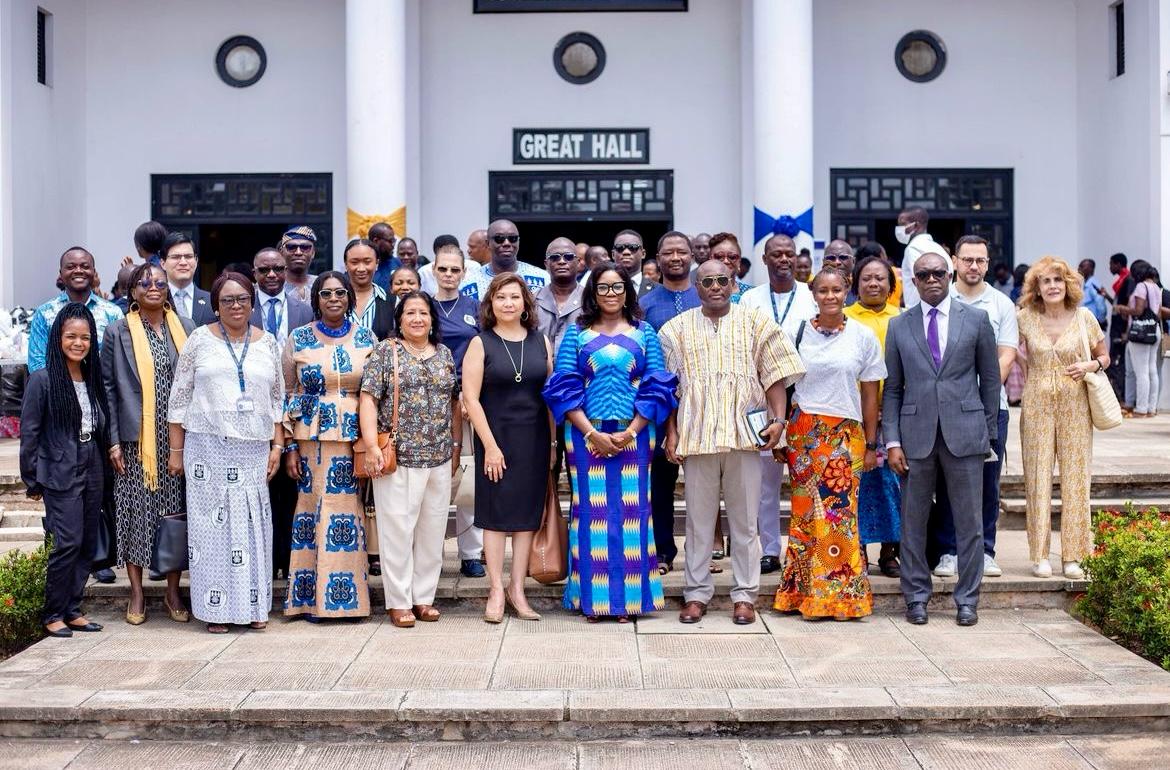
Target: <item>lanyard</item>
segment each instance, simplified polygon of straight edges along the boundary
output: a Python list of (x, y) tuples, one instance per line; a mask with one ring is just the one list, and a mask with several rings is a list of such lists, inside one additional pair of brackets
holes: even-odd
[(779, 315), (776, 303), (775, 295), (769, 287), (769, 295), (771, 302), (774, 318), (778, 325), (782, 325), (788, 314), (795, 297), (796, 291), (795, 286), (790, 293), (783, 316)]
[(251, 332), (250, 327), (247, 331), (241, 354), (237, 357), (222, 321), (220, 321), (219, 326), (225, 342), (234, 363), (237, 369), (238, 378), (238, 382), (241, 394), (245, 394), (244, 364), (249, 348)]

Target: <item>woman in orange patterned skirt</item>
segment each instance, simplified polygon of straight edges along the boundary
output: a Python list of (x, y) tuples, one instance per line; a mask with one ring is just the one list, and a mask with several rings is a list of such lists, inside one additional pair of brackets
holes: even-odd
[(843, 621), (872, 613), (872, 595), (861, 550), (857, 513), (857, 497), (861, 470), (872, 470), (877, 465), (878, 386), (887, 375), (879, 340), (869, 327), (846, 318), (843, 312), (849, 282), (845, 275), (831, 268), (820, 272), (813, 280), (812, 289), (819, 311), (802, 335), (798, 350), (808, 372), (796, 386), (787, 433), (787, 456), (792, 484), (792, 512), (783, 578), (775, 596), (774, 609), (784, 612), (799, 612), (807, 619), (830, 617)]

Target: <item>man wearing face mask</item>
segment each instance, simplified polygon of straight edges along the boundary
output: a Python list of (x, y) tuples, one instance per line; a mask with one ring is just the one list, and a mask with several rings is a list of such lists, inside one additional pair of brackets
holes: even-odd
[(943, 257), (949, 273), (953, 275), (953, 264), (944, 251), (927, 232), (927, 227), (929, 216), (926, 210), (920, 206), (909, 206), (899, 213), (895, 230), (895, 237), (905, 248), (901, 265), (903, 292), (903, 303), (906, 310), (920, 303), (919, 294), (913, 282), (914, 262), (925, 253), (934, 253)]

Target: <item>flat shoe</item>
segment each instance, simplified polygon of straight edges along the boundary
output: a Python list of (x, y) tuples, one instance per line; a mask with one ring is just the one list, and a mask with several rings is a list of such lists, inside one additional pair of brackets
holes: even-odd
[(223, 624), (215, 624), (209, 623), (207, 626), (207, 631), (212, 634), (220, 635), (229, 633), (229, 629), (227, 625)]
[(48, 636), (58, 638), (70, 638), (74, 635), (68, 627), (52, 630), (46, 627), (45, 632)]
[(71, 631), (78, 632), (98, 632), (102, 631), (104, 627), (100, 624), (92, 622), (88, 622), (83, 625), (76, 625), (67, 622), (67, 625)]

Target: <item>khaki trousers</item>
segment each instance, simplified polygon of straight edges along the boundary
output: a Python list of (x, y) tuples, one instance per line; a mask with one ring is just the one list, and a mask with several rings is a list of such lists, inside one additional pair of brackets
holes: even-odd
[(383, 584), (387, 609), (408, 609), (416, 605), (428, 605), (433, 603), (441, 570), (451, 485), (451, 463), (447, 462), (433, 468), (413, 468), (401, 466), (393, 473), (373, 480)]
[(709, 603), (714, 595), (714, 581), (710, 572), (711, 547), (721, 494), (726, 506), (731, 542), (731, 561), (735, 585), (730, 594), (733, 601), (756, 602), (759, 590), (761, 547), (758, 536), (757, 519), (760, 505), (761, 469), (758, 451), (733, 451), (728, 453), (691, 456), (684, 459), (686, 515), (685, 568), (684, 600)]

